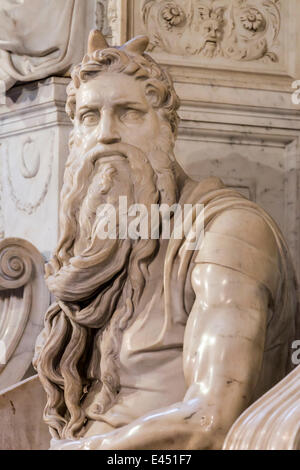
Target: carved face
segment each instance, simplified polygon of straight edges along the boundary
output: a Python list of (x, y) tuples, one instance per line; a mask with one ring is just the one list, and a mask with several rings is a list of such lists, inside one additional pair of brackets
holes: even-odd
[(156, 112), (149, 103), (144, 93), (143, 84), (132, 77), (121, 73), (104, 73), (82, 84), (78, 90), (76, 96), (75, 137), (75, 145), (80, 147), (84, 153), (99, 143), (106, 146), (119, 143), (131, 145), (140, 149), (147, 153), (152, 147), (160, 132), (159, 118)]
[(214, 10), (204, 6), (198, 6), (199, 23), (200, 41), (201, 45), (200, 50), (202, 50), (205, 55), (211, 57), (213, 56), (222, 38), (223, 18), (223, 8), (218, 8)]
[(219, 37), (220, 37), (221, 31), (221, 22), (215, 19), (208, 19), (203, 22), (202, 27), (202, 32), (206, 42), (210, 42), (211, 43), (216, 44)]

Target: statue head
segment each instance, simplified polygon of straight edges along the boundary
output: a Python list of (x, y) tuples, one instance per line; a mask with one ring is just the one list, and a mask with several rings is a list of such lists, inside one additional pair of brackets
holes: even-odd
[[(105, 82), (110, 82), (110, 91), (122, 84), (121, 88), (118, 88), (119, 94), (116, 99), (129, 102), (132, 93), (137, 92), (141, 101), (147, 100), (150, 109), (157, 114), (157, 118), (169, 124), (172, 134), (176, 137), (179, 118), (177, 112), (179, 105), (179, 100), (174, 89), (172, 81), (168, 73), (151, 58), (145, 51), (150, 40), (145, 36), (139, 36), (129, 41), (120, 47), (109, 47), (100, 31), (95, 30), (90, 33), (88, 48), (88, 52), (83, 59), (82, 63), (75, 67), (72, 74), (72, 81), (68, 88), (67, 113), (76, 124), (76, 114), (82, 102), (88, 98), (88, 90), (105, 86)], [(140, 123), (136, 124), (140, 127)]]
[[(46, 314), (47, 340), (38, 360), (38, 372), (48, 394), (48, 402), (45, 413), (46, 419), (56, 437), (71, 437), (79, 433), (87, 418), (97, 419), (97, 413), (104, 412), (118, 392), (118, 338), (132, 320), (148, 276), (148, 266), (159, 250), (160, 239), (101, 239), (97, 234), (103, 215), (100, 209), (106, 202), (118, 208), (119, 196), (127, 196), (128, 207), (136, 202), (142, 204), (151, 212), (150, 205), (165, 203), (171, 205), (178, 201), (177, 166), (173, 151), (178, 122), (177, 110), (179, 102), (168, 74), (145, 53), (148, 42), (147, 37), (137, 37), (121, 47), (109, 47), (99, 31), (93, 31), (89, 37), (88, 53), (72, 73), (72, 81), (68, 89), (67, 111), (74, 124), (70, 142), (70, 154), (67, 162), (61, 198), (60, 223), (61, 236), (56, 251), (45, 269), (48, 287), (58, 300), (57, 306)], [(84, 394), (94, 382), (102, 383), (99, 411), (87, 414), (82, 407)], [(105, 365), (100, 371), (100, 356), (106, 358)]]
[(148, 44), (148, 37), (138, 36), (120, 47), (109, 47), (100, 31), (95, 30), (90, 33), (87, 53), (80, 64), (74, 68), (71, 82), (67, 90), (68, 95), (66, 109), (74, 125), (70, 141), (70, 155), (67, 162), (61, 199), (61, 213), (60, 226), (62, 235), (53, 262), (49, 265), (48, 272), (52, 266), (54, 272), (74, 256), (91, 251), (90, 241), (96, 241), (97, 251), (101, 250), (94, 229), (97, 224), (97, 207), (104, 203), (116, 204), (120, 195), (128, 197), (128, 203), (143, 203), (147, 206), (154, 203), (167, 203), (171, 205), (176, 202), (178, 195), (176, 175), (180, 170), (174, 157), (173, 150), (179, 119), (177, 113), (179, 102), (170, 77), (153, 59), (144, 52)]

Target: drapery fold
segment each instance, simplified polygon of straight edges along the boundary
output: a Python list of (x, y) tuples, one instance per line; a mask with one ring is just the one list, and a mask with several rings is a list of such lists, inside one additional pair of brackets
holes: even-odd
[(0, 15), (0, 80), (4, 81), (6, 91), (17, 82), (31, 81), (45, 78), (49, 76), (63, 75), (74, 65), (82, 60), (86, 43), (87, 27), (88, 2), (79, 0), (26, 0), (22, 2), (11, 0), (1, 4)]

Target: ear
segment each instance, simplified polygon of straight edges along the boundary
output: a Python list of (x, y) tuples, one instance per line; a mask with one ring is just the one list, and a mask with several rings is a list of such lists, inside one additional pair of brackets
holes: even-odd
[(149, 43), (149, 38), (146, 36), (137, 36), (124, 44), (122, 47), (125, 51), (135, 55), (142, 55), (145, 51), (146, 50)]
[(90, 55), (94, 52), (98, 50), (102, 50), (109, 47), (109, 45), (100, 31), (96, 29), (95, 29), (90, 32), (88, 42), (88, 54)]

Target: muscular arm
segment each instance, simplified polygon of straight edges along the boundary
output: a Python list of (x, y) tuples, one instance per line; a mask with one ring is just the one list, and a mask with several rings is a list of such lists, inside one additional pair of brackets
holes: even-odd
[[(185, 401), (201, 396), (201, 401), (206, 410), (205, 421), (211, 422), (211, 447), (216, 448), (221, 447), (228, 430), (237, 418), (250, 403), (260, 373), (263, 357), (269, 302), (279, 279), (279, 268), (278, 251), (273, 234), (264, 221), (255, 214), (248, 213), (243, 210), (233, 210), (217, 218), (209, 229), (204, 249), (197, 257), (200, 262), (194, 269), (192, 276), (193, 287), (196, 294), (196, 299), (187, 324), (184, 346), (184, 372), (189, 388), (185, 397)], [(216, 261), (208, 264), (208, 260)], [(221, 259), (225, 265), (221, 267)]]
[[(233, 243), (234, 250), (241, 250), (245, 263), (238, 264), (238, 252), (234, 261), (224, 255), (225, 266), (219, 263), (221, 255), (218, 246), (216, 255), (205, 243), (192, 274), (192, 282), (196, 297), (186, 328), (184, 343), (184, 371), (187, 384), (187, 392), (182, 402), (160, 410), (156, 410), (124, 427), (103, 436), (95, 436), (81, 441), (80, 448), (112, 449), (213, 449), (220, 448), (229, 429), (239, 415), (249, 404), (259, 376), (263, 355), (270, 288), (274, 283), (274, 273), (278, 264), (277, 249), (272, 233), (263, 220), (256, 215), (243, 211), (233, 210), (218, 217), (209, 228), (213, 240), (214, 235), (223, 237), (224, 243)], [(265, 267), (260, 267), (256, 273), (250, 265), (257, 262), (254, 257), (260, 252), (265, 254)], [(245, 260), (249, 243), (249, 269), (250, 275), (243, 272), (248, 269)], [(70, 444), (70, 448), (74, 448), (74, 444)]]

